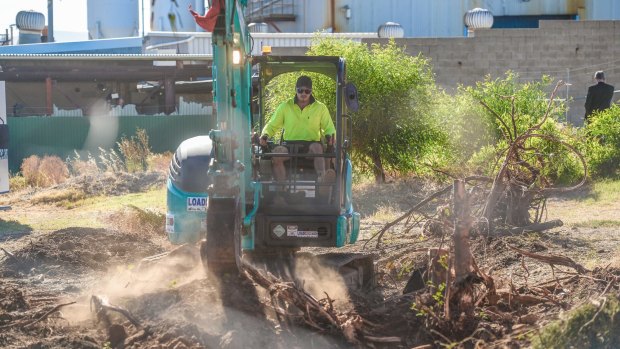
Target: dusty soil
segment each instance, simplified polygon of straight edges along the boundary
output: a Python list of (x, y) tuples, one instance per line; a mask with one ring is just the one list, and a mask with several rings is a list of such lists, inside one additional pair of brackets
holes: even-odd
[[(139, 262), (145, 258), (174, 248), (158, 236), (105, 228), (101, 229), (79, 226), (52, 231), (33, 231), (17, 225), (0, 233), (0, 271), (0, 347), (21, 348), (337, 348), (361, 347), (406, 348), (428, 344), (429, 348), (457, 342), (457, 333), (438, 334), (424, 329), (430, 320), (414, 308), (415, 294), (401, 295), (411, 271), (427, 265), (427, 248), (445, 246), (448, 236), (423, 235), (419, 229), (405, 231), (398, 225), (384, 236), (382, 244), (376, 247), (376, 240), (366, 241), (398, 212), (404, 211), (423, 197), (424, 188), (417, 185), (399, 183), (381, 188), (363, 188), (359, 196), (371, 195), (388, 199), (363, 202), (362, 241), (344, 250), (374, 252), (377, 257), (378, 280), (376, 289), (370, 292), (345, 292), (335, 287), (326, 292), (342, 309), (359, 314), (374, 326), (372, 334), (377, 338), (399, 337), (400, 342), (367, 341), (361, 344), (348, 343), (337, 331), (320, 331), (299, 321), (283, 322), (273, 313), (270, 294), (245, 277), (228, 276), (220, 280), (207, 276), (201, 266), (171, 258), (155, 263)], [(528, 347), (528, 336), (563, 312), (617, 289), (617, 284), (620, 240), (616, 228), (579, 228), (568, 226), (541, 233), (533, 233), (501, 238), (473, 237), (471, 247), (480, 269), (495, 279), (497, 288), (542, 297), (537, 290), (548, 289), (547, 302), (530, 305), (507, 301), (490, 308), (476, 319), (473, 340), (461, 342), (464, 347), (473, 347), (477, 341), (484, 341), (484, 347)], [(520, 255), (508, 245), (535, 253), (567, 256), (588, 269), (587, 273), (579, 274), (572, 268), (551, 265)], [(71, 215), (71, 210), (45, 205), (32, 205), (23, 194), (20, 200), (13, 200), (13, 211), (0, 212), (0, 220), (9, 221), (11, 214), (54, 210), (59, 214)], [(115, 311), (96, 314), (94, 303), (99, 299), (126, 310), (135, 321)], [(111, 195), (147, 189), (148, 185), (125, 186), (121, 189), (111, 189), (108, 182), (106, 189)], [(98, 192), (105, 190), (85, 183), (98, 183), (94, 180), (78, 182)], [(415, 196), (403, 191), (403, 185), (414, 192)], [(557, 205), (569, 205), (566, 200), (558, 200)], [(317, 292), (317, 299), (326, 293)], [(137, 179), (135, 183), (149, 182)]]

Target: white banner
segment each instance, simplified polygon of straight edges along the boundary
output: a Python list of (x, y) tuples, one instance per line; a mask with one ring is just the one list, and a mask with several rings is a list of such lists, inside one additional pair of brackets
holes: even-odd
[[(0, 139), (0, 144), (7, 144), (0, 147), (0, 193), (5, 193), (9, 191), (9, 179), (8, 156), (8, 144), (7, 139)], [(1, 127), (6, 127), (8, 121), (6, 113), (6, 105), (5, 82), (0, 80), (0, 123)], [(0, 130), (0, 137), (8, 137), (8, 133), (7, 130)]]

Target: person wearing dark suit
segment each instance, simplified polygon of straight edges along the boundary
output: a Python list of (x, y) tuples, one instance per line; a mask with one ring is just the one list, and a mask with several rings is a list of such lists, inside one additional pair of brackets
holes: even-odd
[(594, 112), (604, 110), (610, 107), (614, 92), (614, 86), (605, 83), (605, 76), (603, 71), (597, 71), (594, 76), (594, 78), (597, 82), (597, 84), (589, 86), (585, 104), (585, 113), (584, 122), (587, 123), (590, 116)]

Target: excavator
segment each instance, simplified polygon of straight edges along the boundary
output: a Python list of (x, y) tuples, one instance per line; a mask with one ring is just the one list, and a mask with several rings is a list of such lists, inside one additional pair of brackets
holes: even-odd
[[(348, 286), (357, 289), (372, 287), (374, 280), (374, 268), (372, 255), (340, 252), (337, 248), (357, 242), (360, 228), (360, 214), (354, 210), (352, 198), (352, 163), (350, 157), (352, 142), (351, 113), (358, 109), (357, 91), (354, 85), (346, 82), (346, 62), (342, 57), (251, 55), (252, 40), (244, 19), (244, 9), (248, 0), (214, 0), (205, 17), (193, 13), (199, 25), (212, 32), (213, 50), (213, 82), (215, 126), (207, 135), (188, 139), (180, 144), (171, 161), (167, 186), (166, 230), (170, 241), (175, 244), (200, 244), (200, 258), (206, 269), (214, 275), (237, 272), (245, 262), (281, 275), (281, 270), (292, 270), (291, 265), (301, 258), (310, 258), (313, 262), (339, 271)], [(313, 73), (330, 77), (335, 87), (334, 123), (337, 129), (332, 147), (324, 144), (325, 154), (308, 154), (303, 152), (304, 142), (274, 142), (261, 146), (251, 130), (261, 130), (267, 116), (265, 99), (272, 81), (282, 75)], [(271, 160), (284, 154), (271, 152), (275, 144), (285, 145), (289, 149), (286, 181), (275, 181), (271, 169)], [(318, 181), (312, 165), (316, 156), (324, 157), (336, 173), (335, 181), (327, 183)], [(310, 253), (302, 250), (307, 247), (315, 247), (322, 253)]]

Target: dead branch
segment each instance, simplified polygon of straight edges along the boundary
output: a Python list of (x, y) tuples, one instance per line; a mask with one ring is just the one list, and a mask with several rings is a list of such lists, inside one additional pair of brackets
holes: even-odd
[(60, 304), (56, 306), (47, 312), (37, 319), (29, 323), (23, 325), (23, 328), (26, 328), (35, 324), (45, 319), (50, 315), (54, 313), (60, 309), (61, 308), (65, 306), (71, 305), (76, 303), (74, 300), (73, 302), (63, 303), (65, 304)]
[(399, 337), (380, 337), (368, 336), (364, 336), (364, 339), (371, 342), (380, 343), (402, 343), (402, 339)]
[(17, 322), (2, 326), (0, 326), (0, 330), (2, 330), (18, 326), (22, 327), (25, 329), (45, 319), (50, 315), (54, 313), (64, 306), (71, 305), (76, 303), (75, 301), (67, 303), (61, 304), (60, 304), (56, 306), (35, 320), (31, 321), (23, 321)]
[(512, 246), (508, 244), (506, 244), (507, 247), (525, 256), (545, 262), (549, 264), (553, 267), (555, 265), (560, 265), (570, 267), (574, 269), (579, 273), (584, 273), (588, 272), (588, 270), (568, 257), (564, 256), (554, 255), (546, 255), (538, 254), (526, 251)]
[(515, 301), (522, 305), (529, 306), (535, 305), (547, 302), (549, 300), (545, 298), (528, 295), (524, 295), (516, 294), (512, 292), (503, 292), (498, 290), (497, 295), (502, 299), (510, 303), (515, 302)]
[[(301, 288), (297, 287), (291, 283), (286, 283), (272, 275), (268, 273), (264, 273), (242, 259), (241, 268), (248, 277), (256, 282), (262, 287), (270, 291), (271, 295), (290, 303), (294, 305), (300, 310), (305, 313), (304, 317), (306, 322), (313, 324), (315, 328), (319, 325), (316, 320), (321, 319), (329, 324), (336, 329), (346, 338), (352, 342), (357, 342), (356, 334), (361, 322), (353, 318), (357, 316), (347, 316), (339, 317), (330, 309), (325, 307), (311, 295)], [(323, 327), (318, 327), (324, 330), (328, 330)]]
[(495, 229), (491, 236), (497, 237), (513, 235), (524, 233), (533, 232), (540, 232), (558, 227), (563, 226), (563, 222), (558, 219), (542, 223), (538, 223), (522, 227), (515, 227), (508, 229)]
[(382, 237), (386, 231), (408, 217), (415, 212), (428, 203), (437, 198), (447, 193), (452, 189), (452, 184), (432, 194), (421, 201), (404, 214), (392, 221), (388, 223), (380, 230), (376, 233), (365, 243), (363, 247), (366, 248), (366, 244), (376, 237), (377, 237), (377, 243), (375, 247), (378, 248), (380, 244)]
[(104, 298), (99, 296), (93, 295), (91, 298), (91, 306), (94, 306), (94, 311), (98, 317), (105, 314), (106, 310), (117, 312), (123, 315), (137, 328), (142, 328), (142, 325), (133, 317), (129, 311), (121, 307), (112, 305), (108, 303), (108, 301)]
[(12, 253), (1, 247), (0, 246), (0, 250), (2, 250), (8, 258), (16, 262), (19, 262), (18, 258)]
[[(399, 217), (392, 221), (386, 224), (385, 226), (366, 241), (363, 247), (366, 248), (366, 244), (376, 237), (377, 237), (377, 243), (375, 247), (378, 248), (381, 242), (381, 239), (385, 232), (411, 215), (419, 210), (420, 208), (445, 194), (449, 193), (452, 189), (454, 185), (450, 185), (445, 187), (440, 190), (433, 193), (425, 198), (405, 213)], [(493, 180), (491, 178), (484, 176), (468, 176), (462, 180), (466, 182), (477, 181), (481, 181), (490, 182)]]
[[(553, 108), (553, 102), (558, 90), (564, 83), (560, 80), (556, 85), (550, 97), (545, 113), (539, 122), (521, 134), (517, 135), (515, 111), (515, 97), (511, 98), (512, 103), (511, 118), (513, 129), (512, 131), (503, 119), (487, 105), (483, 102), (480, 103), (502, 123), (504, 137), (509, 144), (505, 152), (502, 164), (494, 179), (491, 191), (486, 201), (483, 212), (483, 216), (490, 226), (491, 232), (496, 216), (496, 209), (502, 197), (507, 199), (505, 221), (517, 225), (523, 225), (530, 221), (529, 210), (535, 202), (536, 214), (535, 222), (538, 222), (541, 204), (544, 206), (544, 198), (552, 193), (571, 191), (583, 185), (587, 177), (587, 165), (585, 159), (577, 149), (557, 137), (538, 133), (542, 126), (548, 118)], [(548, 165), (542, 154), (534, 147), (527, 145), (527, 141), (534, 138), (544, 139), (557, 144), (567, 149), (578, 157), (584, 169), (583, 177), (579, 183), (570, 187), (549, 187), (549, 180), (543, 176), (541, 169)], [(514, 130), (514, 135), (510, 133)], [(534, 164), (529, 162), (534, 160)]]

